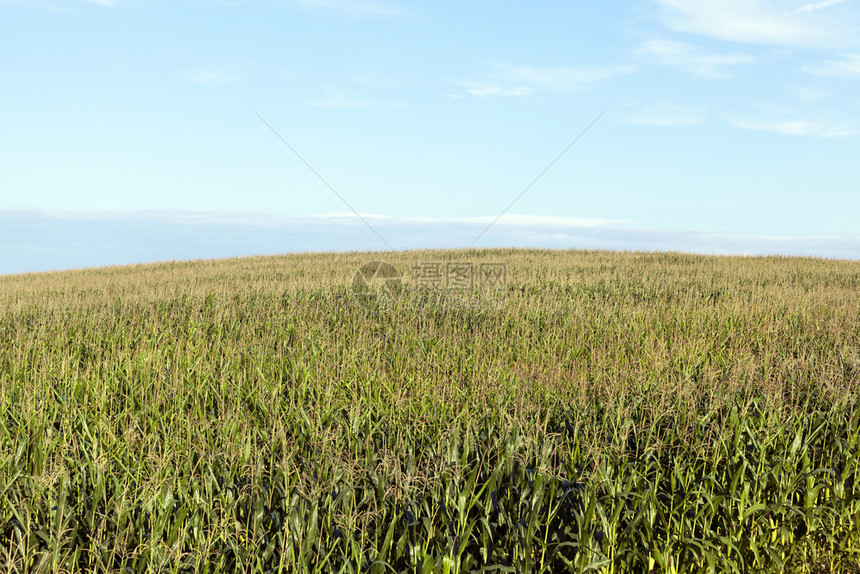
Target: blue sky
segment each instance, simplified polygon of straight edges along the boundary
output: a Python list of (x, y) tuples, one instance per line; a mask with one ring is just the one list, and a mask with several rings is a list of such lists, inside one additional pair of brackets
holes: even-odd
[[(371, 0), (197, 0), (0, 0), (0, 274), (159, 260), (342, 249), (379, 250), (427, 247), (514, 246), (640, 250), (669, 249), (707, 253), (779, 253), (860, 259), (860, 0), (672, 0), (532, 3)], [(476, 243), (475, 238), (605, 109), (606, 113)], [(256, 112), (293, 147), (325, 183), (273, 133)], [(354, 208), (383, 240), (352, 213)]]

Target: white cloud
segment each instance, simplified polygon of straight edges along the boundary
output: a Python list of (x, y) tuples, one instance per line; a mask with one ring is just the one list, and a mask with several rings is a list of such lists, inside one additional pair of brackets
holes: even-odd
[(796, 9), (791, 12), (793, 14), (799, 14), (812, 12), (823, 9), (824, 9), (844, 2), (848, 0), (825, 0), (820, 2), (812, 3), (808, 3)]
[(736, 127), (749, 130), (770, 132), (785, 135), (797, 136), (836, 137), (843, 137), (857, 135), (860, 131), (844, 123), (840, 124), (827, 123), (805, 120), (735, 120), (730, 123)]
[[(10, 256), (0, 259), (0, 274), (161, 261), (204, 259), (291, 252), (352, 251), (370, 251), (387, 249), (356, 217), (336, 216), (279, 217), (266, 214), (197, 212), (98, 212), (86, 214), (72, 212), (0, 211), (0, 231), (7, 231), (6, 237), (0, 237)], [(679, 251), (696, 253), (810, 255), (860, 260), (860, 237), (856, 233), (825, 236), (787, 236), (704, 231), (676, 231), (637, 228), (633, 222), (616, 222), (624, 225), (589, 225), (587, 220), (533, 216), (510, 216), (521, 223), (496, 226), (478, 241), (480, 247), (512, 247)], [(385, 217), (369, 221), (397, 249), (458, 248), (468, 246), (485, 226), (485, 218), (473, 218), (466, 222), (442, 218), (419, 221)], [(348, 282), (351, 271), (343, 276)]]
[(725, 71), (726, 67), (752, 63), (757, 60), (749, 55), (740, 53), (728, 54), (704, 54), (695, 47), (685, 43), (665, 40), (652, 40), (642, 43), (636, 52), (648, 62), (678, 67), (702, 77), (713, 78), (726, 78), (730, 75)]
[[(360, 213), (361, 217), (367, 220), (376, 220), (380, 222), (408, 224), (416, 223), (425, 224), (488, 224), (495, 221), (495, 225), (508, 226), (549, 226), (576, 227), (589, 228), (608, 225), (626, 223), (627, 221), (596, 218), (574, 218), (558, 216), (549, 216), (529, 214), (505, 214), (500, 217), (494, 216), (460, 217), (427, 217), (395, 216), (367, 213)], [(313, 217), (337, 219), (357, 219), (353, 212), (333, 212), (308, 217)]]
[(778, 102), (767, 100), (756, 100), (752, 102), (755, 108), (766, 115), (775, 116), (785, 116), (798, 113), (797, 106), (788, 104), (784, 102)]
[(822, 102), (829, 97), (830, 93), (828, 90), (809, 86), (800, 86), (792, 85), (787, 88), (789, 93), (799, 101), (805, 104), (813, 104)]
[(845, 77), (860, 76), (860, 54), (848, 54), (837, 60), (831, 60), (818, 65), (804, 66), (802, 71), (817, 75), (835, 77)]
[(470, 95), (478, 97), (499, 96), (524, 96), (533, 94), (537, 89), (525, 86), (503, 87), (496, 84), (483, 84), (474, 84), (470, 87), (467, 87), (465, 91)]
[[(792, 118), (804, 113), (814, 106), (823, 102), (831, 97), (831, 91), (817, 86), (799, 85), (789, 85), (785, 87), (785, 93), (790, 97), (776, 100), (770, 99), (762, 100), (756, 99), (751, 102), (762, 117), (781, 118)], [(785, 129), (791, 131), (791, 124), (796, 123), (793, 119)]]
[(376, 229), (386, 229), (384, 236), (396, 229), (423, 229), (440, 226), (458, 229), (473, 238), (476, 233), (495, 221), (493, 229), (571, 230), (575, 229), (586, 230), (626, 224), (630, 221), (601, 218), (579, 218), (525, 214), (506, 214), (501, 216), (445, 217), (394, 216), (375, 213), (359, 212), (360, 219), (354, 212), (334, 212), (304, 215), (284, 215), (267, 213), (204, 211), (163, 210), (115, 211), (108, 210), (90, 211), (0, 209), (0, 216), (43, 218), (53, 220), (88, 221), (124, 221), (157, 222), (195, 226), (218, 225), (243, 226), (267, 228), (292, 228), (312, 226), (349, 226), (361, 228), (367, 223)]
[[(505, 214), (496, 220), (496, 225), (525, 226), (572, 227), (591, 228), (595, 227), (615, 224), (626, 223), (625, 221), (619, 220), (592, 218), (577, 218), (523, 214)], [(454, 222), (459, 221), (465, 222), (490, 223), (497, 219), (496, 217), (486, 216), (458, 220), (452, 219), (448, 221)]]
[(491, 81), (470, 83), (466, 85), (465, 91), (472, 96), (484, 97), (489, 96), (521, 96), (530, 95), (541, 91), (567, 94), (582, 91), (598, 83), (636, 72), (636, 67), (628, 65), (604, 66), (566, 66), (555, 67), (513, 66), (497, 62), (493, 64), (495, 71), (490, 75)]
[(74, 11), (75, 5), (88, 4), (102, 6), (108, 8), (119, 6), (119, 0), (56, 0), (48, 2), (39, 2), (35, 0), (0, 0), (0, 5), (5, 4), (20, 5), (31, 8), (39, 8), (51, 13), (68, 13)]
[(316, 8), (332, 10), (345, 14), (357, 15), (394, 16), (402, 14), (402, 10), (397, 9), (375, 3), (351, 0), (297, 0), (298, 5), (307, 8)]
[(660, 104), (644, 108), (640, 110), (628, 119), (630, 123), (660, 127), (679, 126), (690, 126), (700, 124), (703, 120), (701, 114), (686, 107), (666, 104)]
[(218, 86), (233, 82), (239, 79), (234, 75), (225, 73), (206, 67), (200, 67), (176, 74), (176, 78), (206, 86)]
[(328, 100), (313, 100), (309, 103), (315, 107), (328, 108), (339, 108), (343, 109), (352, 108), (364, 108), (369, 107), (373, 104), (368, 101), (350, 101)]
[(499, 70), (498, 77), (511, 81), (533, 86), (537, 89), (555, 92), (576, 92), (597, 83), (635, 72), (635, 67), (628, 65), (604, 66), (545, 67), (523, 66), (511, 66), (503, 64), (495, 64)]
[(825, 10), (845, 3), (832, 0), (804, 4), (794, 9), (786, 10), (786, 2), (773, 0), (655, 0), (662, 9), (662, 19), (666, 25), (676, 30), (709, 36), (736, 42), (801, 47), (822, 47), (857, 44), (856, 25), (849, 24), (850, 20), (833, 13), (841, 10)]
[(311, 100), (311, 105), (324, 108), (365, 108), (373, 105), (372, 101), (364, 100), (357, 100), (349, 97), (345, 90), (341, 89), (336, 89), (325, 87), (326, 96), (321, 99)]

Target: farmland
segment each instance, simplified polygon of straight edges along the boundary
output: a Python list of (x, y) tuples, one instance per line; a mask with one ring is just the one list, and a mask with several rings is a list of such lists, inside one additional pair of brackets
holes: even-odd
[[(149, 265), (0, 277), (0, 572), (636, 572), (857, 572), (860, 558), (860, 263), (806, 258), (710, 256), (587, 251), (465, 250), (432, 252), (310, 254)], [(414, 286), (409, 273), (416, 261), (504, 264), (505, 284), (446, 295)], [(381, 258), (404, 273), (399, 288), (367, 299), (353, 287), (356, 269)]]

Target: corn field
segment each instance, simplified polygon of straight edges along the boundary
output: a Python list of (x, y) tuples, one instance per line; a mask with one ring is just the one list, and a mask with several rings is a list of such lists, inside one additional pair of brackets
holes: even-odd
[[(707, 256), (586, 251), (465, 250), (436, 252), (310, 254), (150, 265), (0, 277), (0, 572), (242, 573), (677, 572), (860, 572), (860, 263), (806, 258)], [(502, 262), (508, 277), (503, 288), (441, 297), (409, 281), (414, 261)], [(372, 259), (384, 259), (404, 274), (383, 305), (366, 304), (353, 285), (355, 271)], [(492, 304), (461, 304), (465, 296)]]

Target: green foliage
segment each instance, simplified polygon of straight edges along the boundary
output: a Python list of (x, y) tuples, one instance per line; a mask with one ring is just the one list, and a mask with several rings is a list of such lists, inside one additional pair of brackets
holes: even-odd
[(849, 262), (778, 258), (726, 258), (665, 254), (477, 250), (386, 254), (386, 260), (405, 272), (414, 260), (502, 261), (510, 282), (502, 293), (480, 292), (441, 297), (401, 284), (388, 299), (370, 306), (352, 291), (352, 274), (368, 259), (361, 254), (308, 255), (155, 265), (0, 278), (0, 572), (651, 572), (855, 572), (860, 570), (860, 289), (860, 264)]

